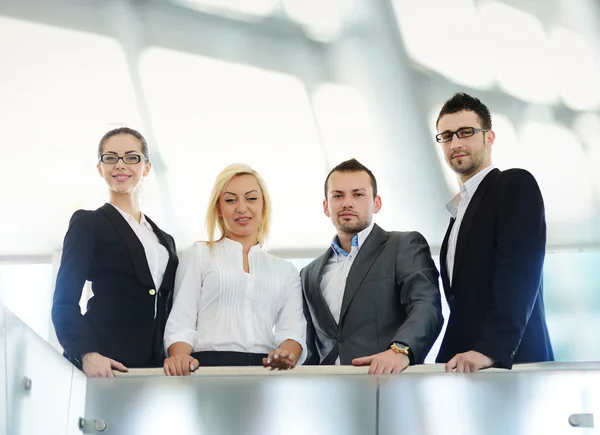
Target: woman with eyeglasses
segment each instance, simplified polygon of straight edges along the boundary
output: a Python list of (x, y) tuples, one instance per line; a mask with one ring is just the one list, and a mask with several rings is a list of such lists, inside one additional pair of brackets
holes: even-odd
[[(95, 211), (79, 210), (73, 214), (64, 241), (61, 263), (57, 278), (52, 309), (52, 318), (58, 339), (67, 357), (88, 376), (113, 377), (112, 370), (127, 371), (127, 367), (159, 367), (163, 365), (164, 355), (162, 342), (166, 320), (172, 304), (172, 293), (178, 260), (173, 238), (140, 211), (139, 191), (143, 181), (151, 170), (147, 142), (139, 132), (129, 128), (118, 128), (106, 133), (99, 143), (97, 170), (108, 186), (110, 194), (110, 201)], [(85, 281), (91, 281), (93, 296), (88, 300), (86, 313), (82, 315), (79, 305)]]
[[(292, 368), (305, 360), (306, 321), (303, 312), (302, 292), (299, 274), (294, 265), (264, 251), (263, 246), (268, 236), (272, 206), (265, 183), (258, 173), (246, 165), (234, 164), (227, 167), (218, 175), (212, 191), (206, 215), (209, 242), (197, 242), (183, 253), (176, 279), (174, 304), (165, 330), (165, 346), (169, 356), (164, 363), (165, 375), (187, 375), (200, 366), (262, 366), (283, 369)], [(220, 236), (217, 240), (215, 234), (218, 226)]]

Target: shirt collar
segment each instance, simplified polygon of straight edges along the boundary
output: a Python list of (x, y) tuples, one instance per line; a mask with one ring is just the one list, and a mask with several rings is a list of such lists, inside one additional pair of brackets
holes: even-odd
[(449, 203), (447, 203), (446, 207), (452, 217), (456, 218), (458, 213), (458, 207), (463, 200), (469, 202), (471, 197), (472, 197), (482, 181), (492, 170), (496, 169), (494, 165), (490, 165), (485, 168), (476, 174), (460, 186), (460, 192), (453, 197)]
[[(225, 237), (219, 241), (227, 248), (239, 251), (243, 249), (243, 245), (239, 242), (226, 237)], [(252, 252), (257, 250), (261, 250), (260, 244), (257, 244), (251, 247), (249, 252)]]
[[(131, 223), (132, 222), (138, 223), (136, 219), (131, 215), (127, 213), (115, 205), (111, 203), (112, 206), (122, 215), (124, 219)], [(141, 218), (139, 224), (140, 225), (145, 227), (153, 231), (153, 229), (145, 217), (145, 216), (142, 212), (141, 214)]]
[[(373, 221), (369, 226), (357, 234), (354, 235), (352, 239), (352, 245), (350, 246), (360, 249), (365, 240), (369, 235), (373, 228), (374, 224)], [(336, 234), (331, 242), (331, 246), (336, 255), (345, 257), (349, 255), (340, 245), (339, 238)]]

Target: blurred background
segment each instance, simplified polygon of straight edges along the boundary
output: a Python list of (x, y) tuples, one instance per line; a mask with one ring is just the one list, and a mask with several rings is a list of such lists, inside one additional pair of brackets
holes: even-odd
[[(429, 240), (436, 261), (449, 218), (445, 205), (459, 189), (453, 173), (446, 168), (440, 146), (434, 141), (434, 121), (443, 102), (460, 90), (478, 97), (491, 109), (497, 138), (492, 156), (499, 169), (522, 167), (536, 175), (546, 201), (548, 240), (544, 277), (548, 322), (558, 361), (600, 360), (600, 219), (600, 1), (591, 0), (0, 0), (0, 300), (39, 334), (59, 349), (50, 319), (51, 300), (62, 242), (71, 214), (79, 208), (95, 209), (108, 200), (107, 188), (96, 172), (97, 144), (104, 132), (123, 124), (139, 130), (148, 138), (153, 169), (143, 188), (142, 210), (175, 238), (180, 251), (205, 236), (204, 212), (214, 178), (227, 163), (246, 162), (262, 173), (273, 196), (275, 211), (269, 250), (301, 268), (326, 249), (335, 231), (322, 212), (323, 182), (330, 168), (353, 156), (372, 169), (378, 180), (384, 207), (374, 220), (386, 230), (418, 230)], [(436, 358), (437, 343), (427, 360)]]

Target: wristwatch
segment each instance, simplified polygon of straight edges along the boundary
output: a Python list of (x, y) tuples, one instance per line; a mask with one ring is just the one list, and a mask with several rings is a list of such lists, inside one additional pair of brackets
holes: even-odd
[(412, 364), (412, 353), (410, 347), (405, 345), (405, 344), (399, 342), (395, 342), (390, 345), (389, 349), (391, 349), (394, 353), (398, 354), (402, 354), (406, 355), (409, 359), (409, 360)]

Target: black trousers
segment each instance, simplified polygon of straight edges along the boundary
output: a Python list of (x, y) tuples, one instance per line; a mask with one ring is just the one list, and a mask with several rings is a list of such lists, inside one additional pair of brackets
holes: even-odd
[(192, 357), (196, 358), (199, 361), (200, 367), (205, 366), (262, 366), (262, 360), (268, 356), (268, 354), (245, 353), (241, 352), (223, 351), (202, 351), (192, 353)]

